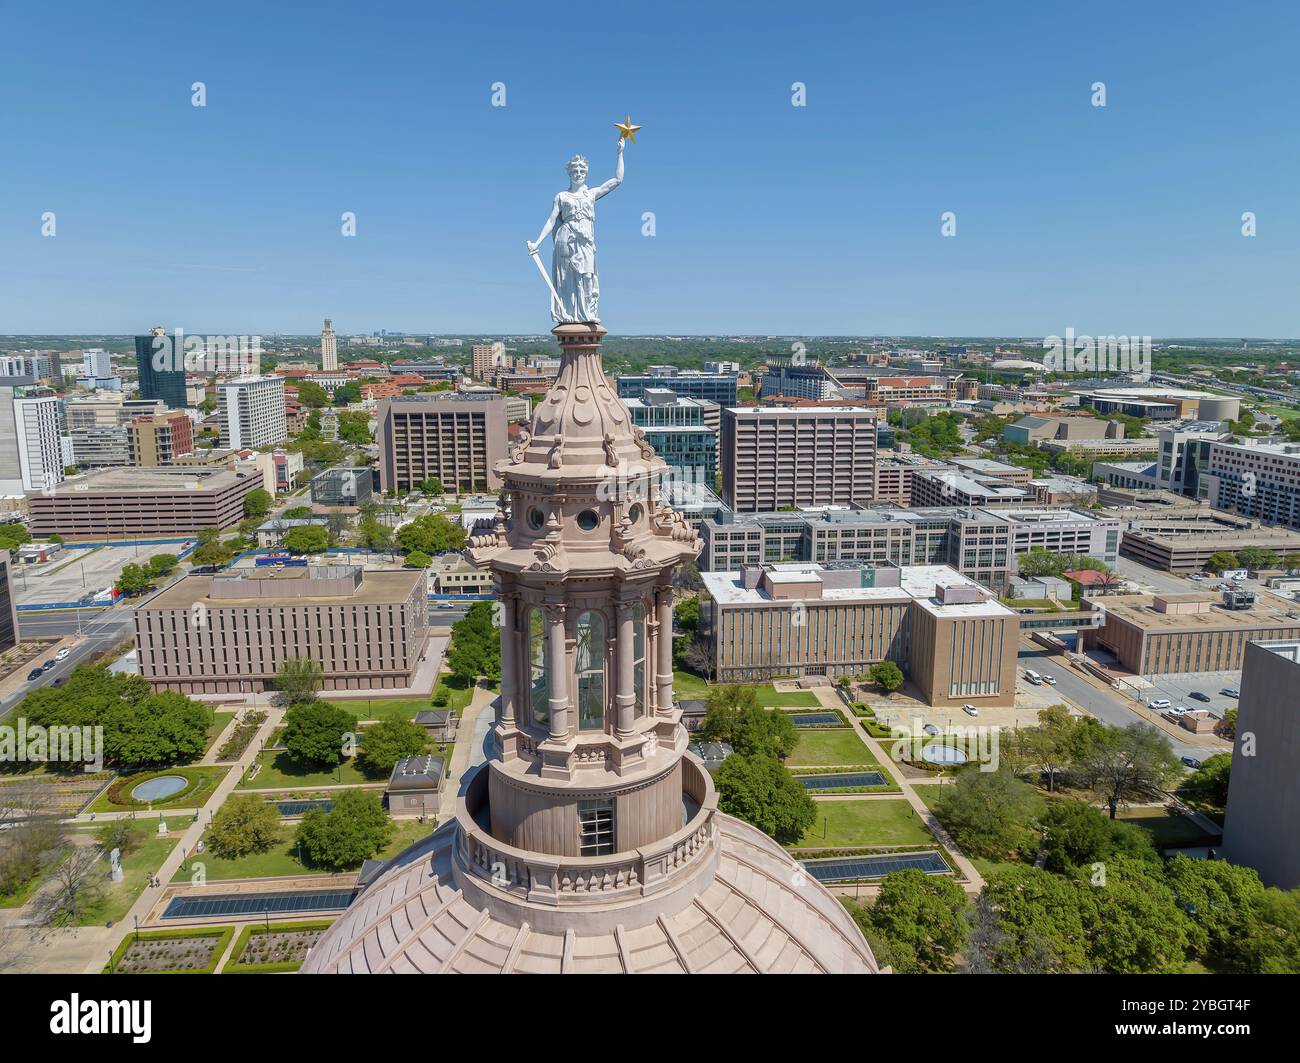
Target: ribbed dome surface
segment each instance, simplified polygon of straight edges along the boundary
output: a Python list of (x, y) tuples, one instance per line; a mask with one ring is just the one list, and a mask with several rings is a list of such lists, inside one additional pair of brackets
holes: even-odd
[(789, 855), (757, 829), (723, 814), (715, 818), (722, 840), (721, 862), (710, 883), (683, 908), (646, 925), (607, 932), (585, 930), (581, 911), (575, 912), (569, 930), (541, 932), (524, 923), (517, 926), (471, 904), (452, 883), (451, 867), (456, 825), (454, 820), (397, 857), (313, 947), (301, 971), (314, 973), (878, 973), (877, 965), (852, 919), (826, 889), (802, 871)]

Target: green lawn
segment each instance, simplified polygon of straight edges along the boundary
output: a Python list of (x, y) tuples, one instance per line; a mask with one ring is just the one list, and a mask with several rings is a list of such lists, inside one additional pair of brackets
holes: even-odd
[[(402, 719), (412, 720), (418, 712), (444, 708), (449, 708), (460, 716), (473, 697), (474, 684), (466, 684), (451, 676), (445, 674), (440, 676), (430, 698), (385, 698), (381, 697), (348, 700), (335, 698), (325, 699), (328, 703), (340, 706), (362, 719), (380, 719), (390, 716), (397, 716)], [(448, 702), (444, 705), (434, 705), (433, 700), (442, 689), (448, 693)]]
[(798, 744), (786, 762), (789, 767), (852, 766), (865, 766), (881, 768), (872, 753), (853, 730), (847, 728), (805, 729), (800, 732)]
[(384, 781), (367, 777), (356, 767), (355, 758), (349, 758), (336, 768), (326, 769), (298, 763), (287, 751), (266, 750), (257, 757), (263, 766), (257, 775), (250, 779), (247, 773), (237, 786), (240, 790), (302, 787), (368, 783)]
[(233, 718), (238, 714), (234, 711), (216, 711), (214, 715), (214, 720), (208, 731), (207, 746), (205, 752), (210, 752), (214, 744)]
[[(177, 808), (201, 808), (229, 769), (221, 766), (186, 766), (137, 774), (142, 776), (152, 774), (175, 774), (199, 780), (196, 786), (167, 800), (151, 802), (111, 801), (110, 794), (115, 787), (111, 786), (84, 811), (90, 812), (135, 811), (156, 811)], [(122, 793), (128, 797), (131, 789), (130, 776), (125, 774), (122, 778), (127, 780), (122, 788)]]
[(932, 845), (936, 841), (906, 800), (855, 800), (851, 798), (817, 801), (817, 818), (812, 828), (806, 832), (795, 847), (848, 848), (883, 846)]
[(1148, 832), (1157, 848), (1214, 845), (1220, 844), (1221, 836), (1208, 834), (1187, 816), (1171, 808), (1131, 808), (1120, 811), (1117, 817)]
[(1269, 405), (1260, 407), (1263, 411), (1274, 415), (1283, 421), (1300, 418), (1300, 410), (1290, 408), (1276, 405)]
[[(280, 840), (267, 852), (231, 859), (221, 858), (209, 851), (199, 854), (191, 854), (173, 877), (172, 883), (189, 883), (196, 870), (195, 865), (202, 864), (207, 881), (225, 881), (237, 879), (321, 874), (323, 869), (306, 866), (298, 860), (295, 842), (296, 826), (281, 825)], [(390, 841), (378, 858), (386, 859), (396, 855), (412, 843), (428, 836), (436, 827), (431, 821), (420, 825), (419, 820), (395, 820)]]
[[(107, 858), (101, 861), (105, 892), (101, 901), (85, 914), (80, 924), (84, 926), (103, 925), (110, 920), (116, 922), (124, 918), (146, 887), (148, 875), (157, 871), (178, 843), (179, 837), (159, 837), (156, 833), (156, 817), (142, 822), (147, 831), (143, 840), (122, 857), (123, 882), (111, 883)], [(181, 832), (193, 823), (193, 816), (167, 818), (169, 831)]]
[[(746, 686), (752, 686), (756, 693), (759, 704), (765, 707), (821, 708), (822, 706), (815, 693), (808, 691), (799, 691), (788, 693), (778, 693), (770, 682), (763, 684), (739, 684)], [(674, 671), (674, 694), (680, 700), (707, 700), (711, 685), (704, 679), (687, 672)]]

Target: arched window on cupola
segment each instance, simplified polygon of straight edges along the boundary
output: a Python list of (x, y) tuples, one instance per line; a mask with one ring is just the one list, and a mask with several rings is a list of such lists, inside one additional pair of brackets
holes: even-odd
[(601, 730), (604, 724), (605, 688), (605, 661), (606, 641), (604, 617), (598, 611), (588, 610), (579, 614), (576, 628), (577, 644), (576, 672), (578, 705), (578, 725), (580, 730)]
[(528, 626), (528, 672), (530, 696), (530, 712), (533, 723), (544, 727), (549, 726), (550, 715), (549, 696), (549, 686), (546, 661), (547, 649), (546, 623), (543, 610), (537, 606), (529, 609)]
[(641, 718), (646, 715), (646, 611), (644, 605), (638, 601), (633, 608), (633, 670), (635, 701), (635, 718)]

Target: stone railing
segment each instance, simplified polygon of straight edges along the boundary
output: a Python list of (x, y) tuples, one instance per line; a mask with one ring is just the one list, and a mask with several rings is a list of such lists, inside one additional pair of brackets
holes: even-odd
[(560, 907), (649, 896), (659, 891), (718, 846), (715, 818), (718, 800), (707, 771), (685, 756), (682, 761), (683, 792), (698, 806), (698, 811), (682, 829), (659, 841), (631, 850), (601, 857), (572, 857), (530, 852), (496, 840), (476, 821), (486, 815), (488, 769), (477, 771), (465, 793), (458, 798), (455, 857), (462, 868), (496, 890), (530, 902)]

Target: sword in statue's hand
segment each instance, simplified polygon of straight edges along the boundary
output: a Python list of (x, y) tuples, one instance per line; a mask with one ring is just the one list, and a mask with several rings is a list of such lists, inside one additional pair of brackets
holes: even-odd
[(531, 241), (526, 241), (530, 257), (534, 262), (542, 276), (550, 292), (552, 300), (551, 306), (553, 315), (559, 320), (558, 311), (562, 309), (562, 303), (554, 286), (549, 272), (545, 267), (539, 256), (537, 247), (533, 245)]

